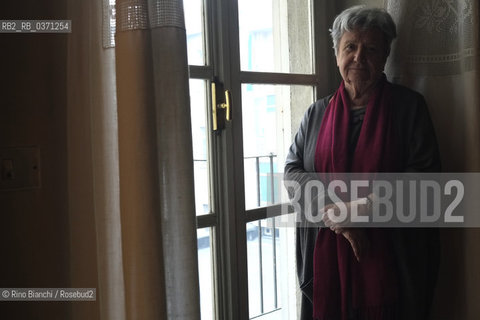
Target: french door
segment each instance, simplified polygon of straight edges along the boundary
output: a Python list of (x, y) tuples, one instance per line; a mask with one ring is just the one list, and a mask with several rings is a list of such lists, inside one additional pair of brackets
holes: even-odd
[(317, 97), (330, 93), (329, 68), (334, 65), (327, 32), (329, 21), (327, 13), (333, 11), (325, 1), (299, 0), (184, 0), (189, 65), (197, 224), (197, 236), (202, 320), (221, 319), (297, 319), (297, 294), (295, 271), (295, 229), (277, 225), (276, 220), (281, 213), (278, 205), (282, 200), (281, 175), (286, 154), (305, 110)]

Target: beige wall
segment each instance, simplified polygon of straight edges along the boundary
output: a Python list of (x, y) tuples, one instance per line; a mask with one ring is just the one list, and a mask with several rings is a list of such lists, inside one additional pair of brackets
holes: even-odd
[[(1, 43), (0, 56), (0, 147), (39, 146), (41, 155), (41, 187), (37, 189), (14, 191), (0, 190), (0, 281), (0, 287), (69, 287), (69, 244), (67, 190), (66, 104), (65, 61), (67, 39), (65, 35), (25, 34), (0, 34)], [(25, 302), (10, 303), (2, 302), (0, 306), (0, 319), (67, 319), (69, 314), (69, 305), (65, 303)], [(11, 1), (1, 1), (0, 10), (2, 19), (26, 17), (58, 19), (66, 17), (64, 1), (50, 1), (51, 7), (40, 1), (28, 0), (19, 2)]]

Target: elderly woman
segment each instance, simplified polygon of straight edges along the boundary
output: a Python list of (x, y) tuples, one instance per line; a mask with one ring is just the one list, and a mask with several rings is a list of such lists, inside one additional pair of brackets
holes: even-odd
[[(305, 172), (432, 172), (440, 170), (439, 154), (433, 128), (424, 99), (420, 94), (402, 86), (388, 82), (383, 72), (390, 50), (391, 42), (396, 36), (396, 27), (390, 15), (384, 10), (356, 6), (343, 11), (334, 21), (331, 31), (337, 64), (343, 80), (335, 93), (317, 101), (308, 108), (287, 157), (285, 171), (286, 177)], [(326, 219), (326, 225), (332, 228), (308, 227), (304, 225), (297, 228), (297, 273), (302, 294), (301, 319), (337, 320), (360, 319), (427, 319), (436, 279), (438, 260), (438, 238), (435, 230), (421, 229), (377, 229), (339, 228)], [(358, 206), (361, 212), (368, 212), (371, 207), (371, 197)]]

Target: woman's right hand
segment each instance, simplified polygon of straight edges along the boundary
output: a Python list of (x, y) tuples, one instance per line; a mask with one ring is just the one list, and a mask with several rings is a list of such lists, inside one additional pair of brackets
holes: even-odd
[(340, 233), (348, 240), (350, 244), (356, 258), (358, 262), (361, 262), (361, 259), (365, 256), (370, 244), (365, 230), (360, 228), (348, 228), (346, 229), (341, 229)]

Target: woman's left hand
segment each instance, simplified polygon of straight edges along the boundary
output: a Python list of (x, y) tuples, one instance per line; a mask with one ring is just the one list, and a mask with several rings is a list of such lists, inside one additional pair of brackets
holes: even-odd
[(361, 259), (365, 256), (370, 244), (368, 238), (364, 229), (360, 228), (351, 228), (342, 230), (342, 235), (348, 240), (355, 256), (358, 262), (361, 262)]

